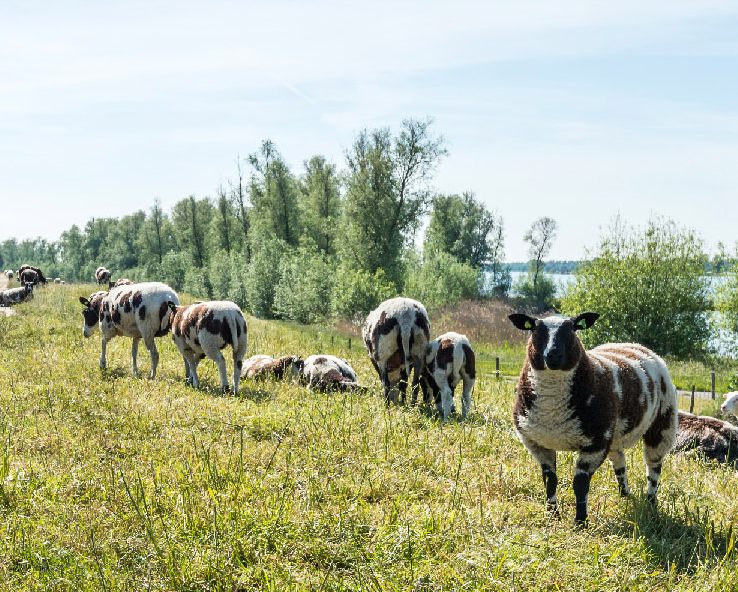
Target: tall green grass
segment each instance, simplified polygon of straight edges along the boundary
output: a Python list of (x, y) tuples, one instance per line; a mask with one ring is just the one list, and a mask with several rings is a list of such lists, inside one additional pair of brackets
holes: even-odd
[[(250, 319), (249, 354), (337, 352), (351, 360), (362, 381), (376, 387), (367, 395), (319, 395), (289, 383), (244, 383), (238, 397), (218, 396), (218, 376), (211, 361), (203, 361), (202, 391), (184, 385), (183, 364), (169, 339), (160, 339), (160, 374), (154, 382), (130, 376), (130, 340), (116, 339), (109, 346), (107, 372), (98, 370), (99, 337), (83, 340), (77, 295), (92, 292), (92, 287), (51, 286), (37, 291), (34, 301), (18, 306), (18, 316), (0, 320), (0, 589), (12, 590), (549, 590), (657, 590), (734, 589), (738, 587), (735, 535), (738, 481), (735, 471), (693, 459), (671, 458), (666, 463), (658, 513), (644, 502), (645, 479), (639, 448), (627, 453), (634, 497), (621, 500), (609, 466), (595, 474), (590, 495), (592, 525), (585, 531), (573, 529), (572, 455), (560, 454), (562, 520), (546, 517), (539, 469), (514, 436), (509, 419), (514, 385), (484, 373), (474, 393), (475, 407), (469, 419), (442, 424), (422, 408), (384, 406), (377, 380), (361, 346), (329, 331)], [(477, 346), (486, 365), (495, 346)], [(148, 366), (148, 353), (141, 347), (140, 368)]]

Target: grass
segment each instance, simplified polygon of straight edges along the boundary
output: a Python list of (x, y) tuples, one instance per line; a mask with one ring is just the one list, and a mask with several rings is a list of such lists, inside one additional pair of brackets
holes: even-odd
[[(639, 448), (627, 453), (634, 497), (621, 500), (609, 466), (597, 470), (590, 495), (591, 526), (586, 530), (573, 529), (572, 455), (560, 454), (561, 521), (545, 516), (540, 471), (511, 431), (512, 383), (484, 374), (474, 393), (475, 407), (469, 419), (443, 425), (421, 408), (383, 406), (377, 381), (361, 345), (329, 331), (250, 319), (250, 354), (335, 352), (350, 359), (363, 381), (376, 387), (370, 395), (319, 395), (288, 383), (243, 384), (238, 398), (217, 396), (218, 378), (212, 361), (202, 363), (202, 391), (184, 385), (182, 363), (169, 338), (160, 340), (160, 374), (154, 382), (130, 376), (130, 340), (118, 339), (109, 344), (107, 372), (98, 370), (99, 338), (83, 340), (77, 295), (93, 292), (92, 287), (48, 286), (10, 318), (0, 317), (0, 578), (3, 590), (518, 590), (708, 590), (738, 588), (738, 568), (735, 550), (738, 478), (735, 471), (688, 458), (670, 458), (665, 467), (658, 513), (644, 502), (645, 479)], [(142, 347), (140, 365), (144, 372), (149, 358)]]

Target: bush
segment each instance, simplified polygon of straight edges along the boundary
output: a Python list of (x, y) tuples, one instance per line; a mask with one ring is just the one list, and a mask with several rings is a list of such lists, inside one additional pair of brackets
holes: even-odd
[(405, 294), (420, 301), (429, 306), (451, 305), (463, 299), (474, 298), (480, 294), (481, 271), (459, 261), (454, 256), (444, 252), (437, 252), (427, 257), (421, 264), (409, 262)]
[(289, 248), (285, 242), (279, 239), (273, 238), (253, 246), (252, 258), (249, 264), (245, 280), (245, 289), (247, 297), (248, 307), (253, 315), (262, 318), (274, 318), (275, 314), (274, 307), (275, 292), (280, 276), (280, 264), (283, 258), (289, 256)]
[(351, 269), (345, 266), (338, 269), (334, 279), (331, 309), (336, 316), (349, 319), (356, 323), (362, 322), (368, 313), (384, 300), (394, 297), (397, 293), (395, 286), (387, 277), (383, 269), (379, 269), (373, 274), (365, 270)]
[(279, 282), (276, 287), (274, 298), (274, 311), (276, 315), (303, 323), (314, 323), (324, 319), (329, 316), (333, 277), (335, 263), (331, 261), (329, 257), (308, 249), (300, 249), (290, 256), (285, 258), (281, 262), (279, 272)]
[(552, 279), (544, 273), (539, 273), (535, 286), (533, 282), (533, 273), (529, 272), (527, 276), (522, 276), (517, 279), (513, 287), (513, 292), (523, 300), (525, 305), (529, 306), (538, 311), (543, 311), (550, 307), (556, 294), (556, 287)]
[(582, 340), (588, 345), (606, 342), (638, 342), (660, 353), (682, 357), (701, 356), (706, 352), (709, 333), (707, 316), (709, 287), (704, 272), (705, 257), (701, 242), (692, 231), (680, 228), (673, 221), (651, 220), (643, 231), (628, 229), (616, 222), (607, 235), (603, 237), (595, 255), (576, 272), (576, 283), (570, 287), (562, 300), (563, 313), (574, 315), (587, 310), (599, 312), (602, 316), (591, 329), (582, 333)]
[(184, 288), (186, 271), (192, 267), (192, 263), (189, 254), (181, 252), (171, 251), (162, 257), (161, 272), (161, 280), (176, 291), (180, 291)]

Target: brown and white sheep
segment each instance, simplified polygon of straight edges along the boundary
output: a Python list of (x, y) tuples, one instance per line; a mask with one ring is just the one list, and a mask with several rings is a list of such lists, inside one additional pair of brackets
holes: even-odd
[(98, 284), (110, 284), (111, 273), (106, 267), (101, 266), (96, 269), (94, 274), (96, 280)]
[(423, 379), (434, 396), (435, 404), (444, 421), (454, 409), (453, 399), (454, 391), (459, 382), (463, 380), (462, 403), (462, 417), (466, 417), (471, 407), (471, 394), (475, 381), (475, 354), (466, 336), (453, 332), (447, 332), (429, 343), (425, 355), (425, 367), (423, 373)]
[(714, 460), (720, 463), (738, 463), (738, 427), (728, 422), (710, 416), (698, 416), (682, 411), (678, 411), (678, 426), (675, 445), (673, 450), (677, 453), (697, 454), (709, 460)]
[(285, 356), (275, 359), (267, 355), (259, 354), (250, 357), (243, 362), (241, 374), (241, 378), (258, 379), (273, 377), (279, 379), (287, 377), (297, 378), (301, 375), (304, 364), (303, 360), (297, 356)]
[(316, 354), (304, 359), (303, 377), (307, 384), (309, 389), (327, 392), (333, 390), (347, 391), (361, 388), (357, 381), (357, 374), (346, 360), (328, 354)]
[(200, 302), (186, 306), (178, 306), (173, 302), (168, 303), (173, 315), (171, 331), (173, 339), (185, 362), (188, 372), (187, 378), (196, 389), (199, 385), (199, 379), (197, 375), (197, 367), (201, 359), (207, 356), (215, 361), (219, 370), (222, 392), (228, 391), (228, 381), (225, 359), (221, 350), (228, 345), (232, 346), (234, 367), (233, 376), (233, 394), (237, 394), (244, 356), (247, 348), (247, 325), (240, 308), (235, 303), (228, 301)]
[(83, 333), (84, 337), (90, 337), (100, 324), (102, 339), (101, 343), (100, 368), (106, 368), (106, 348), (108, 341), (117, 336), (132, 337), (132, 372), (138, 377), (137, 356), (139, 342), (142, 338), (151, 356), (151, 367), (149, 378), (153, 379), (156, 375), (159, 357), (154, 338), (164, 336), (169, 332), (171, 312), (168, 305), (168, 301), (179, 302), (176, 292), (167, 285), (157, 282), (147, 282), (128, 286), (114, 288), (108, 292), (102, 291), (94, 293), (89, 298), (79, 297), (80, 302), (86, 307), (82, 313), (84, 318)]
[(738, 416), (738, 390), (733, 392), (729, 392), (724, 395), (724, 401), (721, 406), (721, 413), (728, 414)]
[(24, 264), (19, 269), (17, 275), (17, 279), (19, 283), (24, 284), (31, 282), (35, 285), (40, 284), (46, 284), (47, 280), (40, 268), (26, 264)]
[(26, 301), (33, 299), (33, 283), (26, 283), (23, 287), (8, 289), (9, 290), (0, 291), (0, 306), (7, 307)]
[(114, 282), (109, 282), (109, 288), (118, 287), (118, 286), (127, 285), (132, 285), (134, 282), (129, 279), (125, 278), (120, 278)]
[[(430, 323), (425, 307), (419, 302), (408, 298), (398, 297), (384, 301), (369, 314), (363, 327), (362, 336), (373, 365), (382, 383), (387, 403), (397, 399), (397, 388), (404, 403), (406, 397), (407, 383), (411, 369), (413, 370), (412, 393), (412, 402), (416, 403), (418, 388), (423, 368), (425, 351), (430, 338)], [(424, 402), (428, 402), (429, 395), (424, 388)]]
[(576, 501), (576, 522), (581, 524), (587, 521), (587, 500), (592, 474), (607, 458), (611, 459), (621, 495), (629, 495), (624, 449), (632, 447), (642, 438), (648, 481), (647, 498), (655, 502), (664, 457), (672, 448), (676, 439), (677, 417), (676, 391), (664, 361), (652, 351), (640, 345), (627, 343), (605, 344), (586, 352), (576, 332), (591, 327), (598, 317), (598, 313), (587, 312), (574, 317), (555, 316), (539, 319), (522, 314), (514, 314), (509, 317), (516, 328), (532, 332), (527, 345), (527, 355), (518, 382), (512, 419), (518, 436), (540, 465), (546, 490), (547, 508), (557, 513), (556, 488), (556, 451), (578, 451), (573, 485)]

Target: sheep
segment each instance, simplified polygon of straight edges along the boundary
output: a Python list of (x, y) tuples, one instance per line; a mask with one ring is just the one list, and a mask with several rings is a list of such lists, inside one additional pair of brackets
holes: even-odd
[(454, 408), (453, 401), (454, 390), (459, 382), (463, 380), (462, 403), (462, 417), (466, 417), (471, 407), (471, 394), (475, 381), (475, 357), (474, 352), (466, 336), (453, 332), (447, 332), (430, 342), (426, 348), (423, 378), (428, 388), (433, 393), (436, 406), (444, 421)]
[(14, 276), (14, 271), (11, 269), (9, 269), (5, 271), (5, 274), (8, 279), (8, 280), (12, 280)]
[(679, 453), (696, 453), (709, 460), (714, 460), (720, 463), (738, 464), (738, 428), (730, 423), (709, 416), (698, 416), (682, 411), (678, 411), (678, 427), (675, 445), (673, 451)]
[(9, 290), (0, 291), (0, 306), (8, 307), (33, 298), (33, 283), (28, 282), (23, 287), (8, 289)]
[(132, 285), (134, 282), (129, 279), (125, 278), (120, 278), (114, 282), (110, 281), (109, 284), (109, 288), (118, 287), (124, 285)]
[(169, 332), (171, 312), (168, 305), (168, 301), (179, 302), (176, 292), (164, 283), (148, 282), (129, 286), (122, 286), (108, 291), (98, 291), (88, 298), (80, 297), (79, 300), (85, 308), (82, 312), (84, 318), (83, 333), (84, 337), (90, 337), (97, 328), (99, 322), (102, 338), (102, 345), (99, 363), (101, 370), (107, 367), (106, 354), (107, 342), (117, 336), (132, 337), (132, 369), (135, 376), (139, 375), (137, 364), (137, 355), (139, 342), (142, 338), (151, 356), (150, 380), (155, 378), (159, 357), (154, 338), (164, 336)]
[[(362, 332), (363, 339), (373, 365), (379, 376), (382, 383), (387, 404), (397, 399), (397, 387), (401, 395), (401, 401), (405, 402), (407, 383), (411, 367), (413, 368), (412, 403), (416, 404), (418, 387), (423, 368), (425, 350), (430, 338), (430, 323), (425, 307), (419, 302), (408, 298), (398, 297), (384, 301), (367, 316)], [(422, 383), (424, 404), (429, 401), (429, 393)]]
[(46, 284), (47, 280), (44, 275), (41, 269), (24, 263), (19, 269), (17, 273), (17, 278), (18, 282), (24, 284), (28, 282), (33, 282), (35, 286), (37, 283)]
[(275, 359), (267, 355), (259, 354), (251, 357), (244, 361), (241, 373), (241, 378), (260, 379), (272, 376), (279, 379), (289, 376), (296, 378), (302, 374), (304, 363), (300, 357), (296, 356), (285, 356)]
[(196, 389), (199, 385), (199, 379), (197, 375), (197, 367), (201, 359), (206, 356), (214, 360), (218, 366), (222, 391), (227, 393), (228, 387), (226, 364), (221, 350), (228, 345), (232, 345), (234, 366), (233, 377), (233, 395), (237, 394), (244, 356), (247, 348), (247, 325), (239, 306), (229, 301), (199, 302), (186, 306), (179, 306), (174, 302), (167, 303), (173, 314), (171, 331), (173, 339), (183, 358), (188, 369), (187, 379)]
[(303, 379), (307, 384), (309, 389), (324, 391), (339, 390), (343, 391), (361, 388), (357, 381), (356, 373), (346, 360), (331, 355), (317, 354), (305, 358), (303, 370)]
[(738, 416), (738, 391), (734, 391), (725, 394), (724, 396), (725, 400), (721, 406), (721, 413), (728, 414)]
[(558, 515), (556, 496), (556, 451), (569, 450), (579, 452), (573, 483), (576, 502), (575, 524), (582, 525), (587, 521), (587, 499), (592, 474), (607, 458), (611, 459), (621, 495), (629, 495), (624, 449), (632, 447), (642, 438), (648, 481), (647, 498), (655, 503), (663, 459), (673, 447), (676, 438), (677, 418), (676, 391), (664, 361), (648, 348), (632, 343), (606, 344), (585, 352), (576, 332), (591, 327), (600, 315), (593, 312), (586, 312), (574, 317), (555, 316), (539, 319), (522, 314), (513, 314), (508, 317), (516, 328), (532, 332), (527, 345), (527, 355), (517, 384), (513, 420), (517, 435), (541, 466), (548, 508), (554, 515)]
[(58, 277), (54, 279), (54, 283), (57, 284), (61, 284), (62, 282), (61, 278)]
[[(110, 282), (111, 272), (104, 267), (102, 265), (96, 269), (94, 276), (98, 284), (109, 284)], [(112, 285), (108, 287), (113, 287)]]

